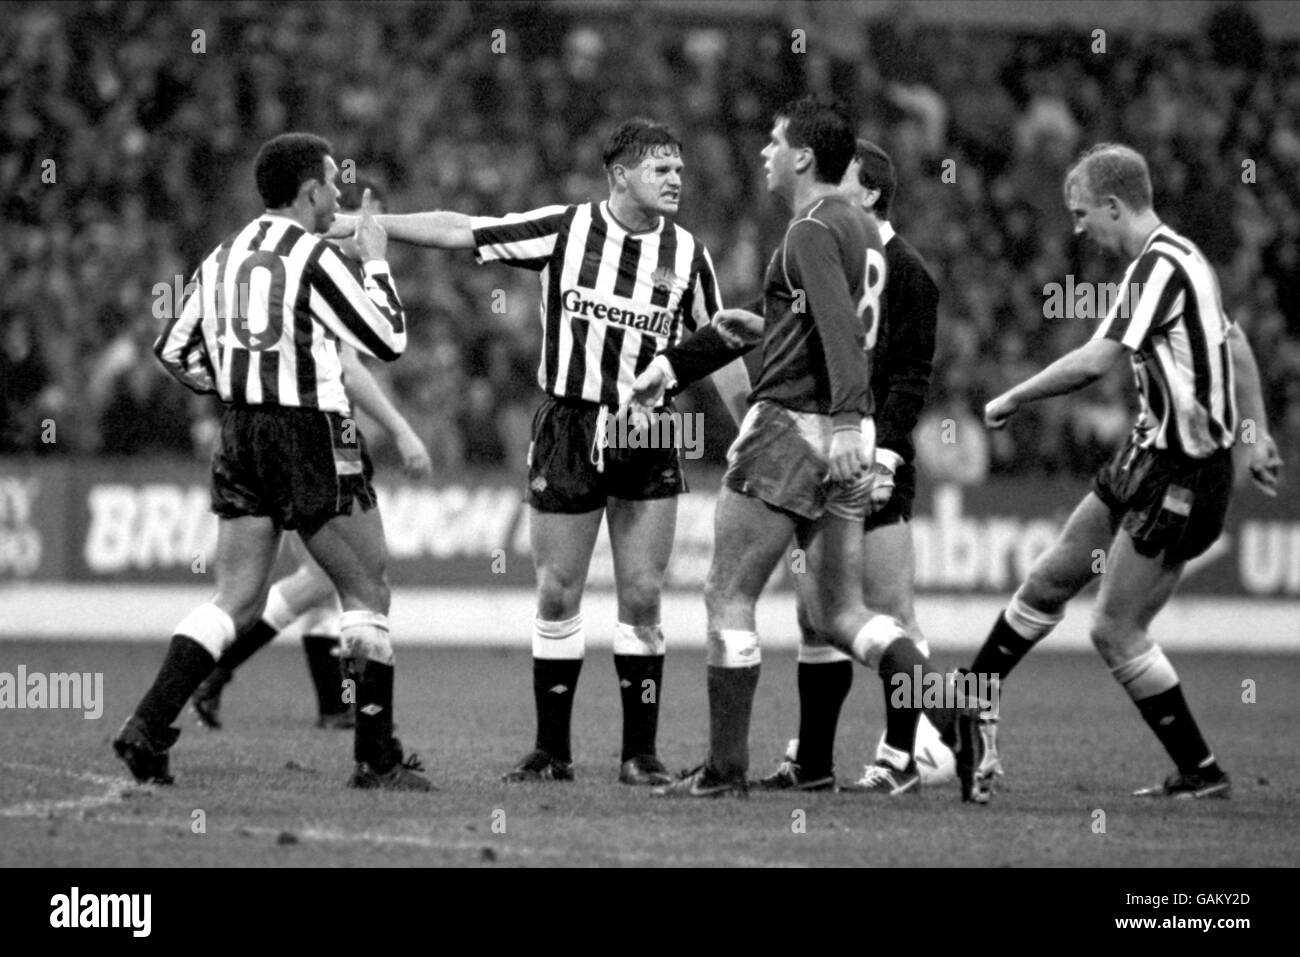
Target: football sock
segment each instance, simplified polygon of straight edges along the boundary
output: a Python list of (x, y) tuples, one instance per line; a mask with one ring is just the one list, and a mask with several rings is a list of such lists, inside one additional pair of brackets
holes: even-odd
[(219, 658), (216, 665), (231, 673), (253, 655), (276, 637), (278, 630), (263, 618), (238, 633), (234, 641)]
[[(933, 681), (939, 681), (938, 687), (943, 688), (944, 675), (930, 666), (910, 638), (898, 638), (889, 644), (881, 655), (879, 672), (883, 685), (886, 707), (886, 722), (885, 743), (900, 754), (911, 756), (914, 749), (916, 729), (922, 710), (919, 706), (925, 688)], [(921, 694), (916, 694), (913, 687), (919, 675), (922, 680)]]
[(361, 658), (352, 660), (351, 671), (356, 680), (357, 720), (354, 741), (354, 756), (356, 761), (368, 763), (380, 775), (391, 769), (401, 756), (392, 745), (393, 719), (393, 690), (395, 669), (392, 665)]
[(835, 733), (842, 706), (851, 688), (853, 679), (853, 662), (844, 656), (837, 660), (825, 662), (799, 661), (797, 669), (800, 714), (797, 761), (806, 777), (814, 778), (822, 777), (832, 772)]
[(200, 643), (184, 634), (174, 634), (164, 661), (153, 683), (134, 712), (154, 735), (170, 726), (180, 713), (188, 699), (212, 670), (214, 663), (212, 654)]
[(1123, 685), (1147, 723), (1182, 773), (1192, 773), (1202, 768), (1211, 757), (1211, 752), (1203, 738), (1186, 702), (1176, 672), (1159, 646), (1155, 645), (1146, 652), (1111, 669), (1117, 680)]
[(664, 662), (664, 640), (660, 625), (634, 626), (619, 622), (616, 629), (614, 643), (614, 661), (619, 682), (623, 713), (623, 730), (621, 760), (626, 761), (639, 755), (653, 755), (656, 751), (656, 740)]
[(1048, 634), (1063, 618), (1063, 611), (1051, 614), (1034, 609), (1023, 602), (1017, 594), (999, 616), (969, 669), (978, 674), (995, 675), (1002, 680), (1033, 647), (1035, 643)]
[(309, 670), (318, 699), (319, 714), (326, 715), (346, 713), (350, 706), (343, 698), (341, 690), (345, 674), (339, 659), (334, 653), (339, 644), (339, 640), (329, 635), (303, 634), (302, 642)]
[(585, 640), (581, 614), (564, 621), (549, 621), (537, 619), (534, 624), (533, 647), (533, 681), (537, 723), (536, 748), (546, 752), (558, 761), (571, 762), (571, 717), (575, 691), (585, 652)]
[(708, 634), (707, 688), (710, 714), (710, 744), (708, 762), (713, 771), (725, 778), (744, 778), (749, 768), (749, 730), (753, 699), (760, 673), (760, 652), (757, 634), (751, 631), (735, 630), (722, 630)]
[(235, 626), (229, 615), (210, 601), (195, 608), (176, 626), (167, 654), (156, 678), (137, 708), (135, 713), (153, 733), (170, 726), (180, 713), (185, 703), (213, 668), (216, 659), (234, 638)]

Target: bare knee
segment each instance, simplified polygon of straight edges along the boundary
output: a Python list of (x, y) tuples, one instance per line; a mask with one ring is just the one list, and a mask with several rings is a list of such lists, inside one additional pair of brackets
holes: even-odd
[(550, 621), (563, 621), (573, 617), (579, 613), (584, 582), (578, 579), (567, 579), (545, 568), (538, 570), (538, 590), (537, 609), (539, 618)]
[(1142, 643), (1145, 632), (1137, 623), (1099, 608), (1094, 614), (1090, 629), (1090, 640), (1107, 665), (1113, 666), (1131, 658)]
[(617, 591), (621, 618), (632, 624), (647, 624), (656, 623), (659, 617), (662, 586), (661, 577), (651, 574), (635, 576), (627, 581), (618, 582)]

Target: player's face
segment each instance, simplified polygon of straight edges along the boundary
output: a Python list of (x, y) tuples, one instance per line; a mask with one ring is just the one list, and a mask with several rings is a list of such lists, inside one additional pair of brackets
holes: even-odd
[(1120, 232), (1111, 203), (1097, 203), (1094, 197), (1080, 185), (1076, 184), (1070, 187), (1067, 205), (1073, 219), (1075, 234), (1088, 237), (1105, 252), (1116, 253), (1120, 251)]
[(679, 153), (666, 147), (660, 147), (643, 157), (637, 165), (626, 169), (626, 180), (629, 196), (641, 212), (649, 216), (672, 215), (678, 211), (682, 185), (682, 172), (684, 164)]
[(774, 125), (770, 133), (769, 141), (761, 153), (765, 161), (764, 168), (767, 186), (770, 191), (787, 198), (791, 197), (797, 175), (795, 167), (796, 158), (799, 151), (792, 148), (786, 138), (786, 119), (780, 119)]
[(325, 232), (333, 222), (341, 193), (337, 183), (338, 167), (333, 158), (327, 155), (324, 160), (325, 184), (313, 186), (309, 194), (315, 218), (315, 232)]

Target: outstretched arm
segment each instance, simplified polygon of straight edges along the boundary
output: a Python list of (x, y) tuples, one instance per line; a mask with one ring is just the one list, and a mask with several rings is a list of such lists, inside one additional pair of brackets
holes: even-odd
[(1016, 411), (1026, 403), (1077, 391), (1104, 377), (1127, 353), (1126, 347), (1115, 340), (1104, 338), (1094, 338), (1063, 356), (1038, 373), (989, 402), (984, 411), (985, 424), (992, 429), (1002, 428)]
[[(385, 229), (389, 239), (414, 245), (446, 249), (471, 249), (475, 246), (469, 215), (447, 211), (432, 211), (409, 214), (385, 214), (374, 217), (377, 223)], [(357, 217), (347, 214), (338, 214), (326, 235), (333, 240), (350, 236), (355, 230)]]

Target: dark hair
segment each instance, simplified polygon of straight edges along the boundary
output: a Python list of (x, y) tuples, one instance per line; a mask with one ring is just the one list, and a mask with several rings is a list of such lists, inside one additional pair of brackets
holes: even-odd
[(787, 143), (794, 148), (812, 147), (815, 164), (815, 179), (820, 182), (839, 184), (854, 154), (855, 140), (852, 124), (842, 104), (807, 96), (789, 102), (776, 113), (776, 120), (786, 120), (785, 136)]
[(615, 165), (627, 165), (639, 162), (645, 157), (663, 146), (670, 153), (680, 153), (682, 148), (680, 142), (667, 126), (647, 118), (638, 117), (627, 120), (614, 130), (603, 145), (602, 159), (607, 172)]
[(1100, 143), (1083, 152), (1067, 173), (1064, 183), (1064, 191), (1067, 204), (1071, 187), (1077, 185), (1082, 188), (1094, 204), (1099, 203), (1109, 196), (1114, 195), (1137, 213), (1152, 208), (1153, 192), (1147, 163), (1140, 153), (1124, 144)]
[(363, 195), (366, 189), (370, 189), (372, 202), (382, 205), (386, 204), (386, 190), (376, 181), (367, 177), (360, 177), (353, 183), (340, 183), (339, 207), (346, 210), (355, 210), (360, 208)]
[(854, 157), (860, 164), (858, 178), (861, 185), (868, 189), (878, 189), (880, 194), (874, 205), (874, 211), (880, 219), (887, 220), (897, 184), (895, 170), (891, 159), (885, 151), (870, 141), (858, 139)]
[(261, 146), (254, 161), (256, 182), (260, 194), (268, 209), (276, 209), (289, 205), (294, 201), (303, 182), (314, 179), (325, 185), (325, 169), (324, 158), (333, 152), (331, 144), (321, 137), (306, 133), (287, 133), (276, 137)]

